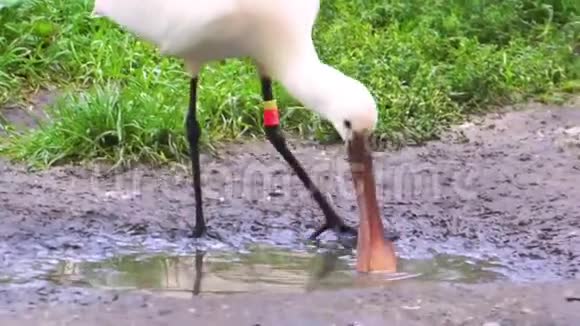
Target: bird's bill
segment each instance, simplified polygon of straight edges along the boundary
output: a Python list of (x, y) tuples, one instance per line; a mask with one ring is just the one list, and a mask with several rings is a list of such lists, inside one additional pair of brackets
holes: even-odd
[(392, 242), (384, 238), (384, 232), (376, 196), (376, 192), (372, 158), (370, 146), (367, 140), (367, 135), (360, 133), (354, 133), (352, 138), (348, 143), (348, 153), (355, 190), (357, 197), (360, 215), (357, 246), (357, 270), (360, 272), (396, 272), (397, 266), (397, 261)]

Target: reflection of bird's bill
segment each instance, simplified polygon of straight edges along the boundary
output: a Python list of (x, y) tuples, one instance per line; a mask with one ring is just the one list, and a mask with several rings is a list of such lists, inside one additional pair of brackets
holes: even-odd
[(357, 270), (360, 272), (383, 271), (396, 272), (396, 258), (394, 252), (393, 244), (384, 238), (384, 232), (378, 205), (376, 191), (376, 185), (374, 175), (372, 157), (366, 133), (353, 133), (352, 139), (348, 142), (348, 152), (356, 195), (358, 200), (360, 216), (358, 241), (357, 248)]

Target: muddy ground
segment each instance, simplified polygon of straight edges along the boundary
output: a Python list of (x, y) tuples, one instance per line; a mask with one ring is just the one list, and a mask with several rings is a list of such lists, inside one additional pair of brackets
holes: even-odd
[[(125, 318), (133, 325), (179, 325), (184, 324), (251, 325), (578, 325), (580, 310), (580, 197), (580, 105), (578, 101), (558, 108), (535, 104), (503, 110), (457, 127), (440, 141), (396, 151), (375, 153), (375, 169), (385, 226), (401, 235), (396, 244), (401, 258), (427, 257), (435, 252), (467, 255), (497, 262), (505, 267), (506, 280), (482, 284), (406, 281), (380, 286), (303, 294), (241, 294), (224, 297), (195, 297), (184, 300), (141, 293), (58, 286), (41, 278), (61, 258), (94, 259), (135, 251), (162, 250), (186, 253), (198, 248), (236, 250), (252, 243), (266, 243), (287, 248), (304, 249), (304, 240), (323, 220), (318, 208), (278, 154), (266, 143), (236, 145), (222, 150), (219, 157), (203, 157), (204, 206), (209, 228), (219, 239), (194, 240), (188, 237), (194, 218), (194, 204), (188, 168), (177, 165), (160, 170), (141, 167), (113, 173), (101, 166), (82, 167), (68, 166), (37, 173), (6, 161), (0, 162), (0, 285), (0, 325), (115, 325)], [(292, 141), (296, 155), (348, 223), (356, 226), (357, 210), (343, 148)], [(340, 247), (330, 232), (321, 238), (321, 247)]]

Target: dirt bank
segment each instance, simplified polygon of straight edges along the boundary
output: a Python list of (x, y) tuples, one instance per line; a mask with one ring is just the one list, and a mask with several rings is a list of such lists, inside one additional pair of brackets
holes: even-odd
[[(202, 320), (211, 321), (209, 311), (228, 311), (219, 315), (224, 322), (230, 316), (247, 316), (248, 324), (272, 325), (279, 316), (273, 308), (285, 307), (294, 324), (330, 325), (325, 316), (340, 326), (360, 320), (362, 325), (384, 325), (378, 320), (394, 312), (405, 325), (431, 325), (426, 318), (430, 317), (449, 325), (480, 325), (485, 321), (521, 325), (528, 321), (533, 325), (573, 325), (569, 322), (577, 318), (578, 303), (564, 301), (563, 289), (576, 289), (580, 262), (580, 106), (573, 104), (564, 107), (526, 106), (525, 110), (493, 115), (460, 126), (439, 141), (394, 152), (376, 153), (376, 174), (385, 225), (399, 233), (398, 250), (403, 257), (417, 257), (439, 252), (467, 254), (486, 259), (495, 259), (511, 269), (513, 280), (570, 282), (538, 286), (508, 285), (453, 286), (406, 283), (391, 290), (377, 289), (345, 291), (340, 294), (318, 293), (305, 296), (254, 296), (174, 302), (169, 299), (151, 298), (154, 309), (141, 309), (142, 298), (125, 297), (108, 304), (96, 300), (74, 313), (94, 323), (108, 315), (115, 324), (130, 309), (134, 322), (148, 320), (161, 325), (168, 321)], [(194, 241), (187, 236), (194, 216), (191, 182), (187, 169), (178, 166), (161, 170), (139, 168), (112, 174), (98, 168), (63, 167), (35, 173), (5, 162), (0, 164), (0, 248), (1, 264), (0, 281), (29, 284), (56, 260), (65, 257), (109, 257), (125, 251), (167, 248), (174, 251), (189, 252), (195, 247), (238, 248), (257, 241), (293, 248), (303, 247), (303, 240), (323, 221), (318, 209), (280, 157), (268, 144), (233, 145), (219, 158), (203, 157), (204, 197), (208, 226), (220, 239)], [(338, 211), (352, 225), (356, 224), (356, 207), (343, 150), (339, 145), (326, 147), (294, 142), (296, 154), (323, 190), (327, 192)], [(30, 302), (36, 308), (38, 318), (60, 318), (71, 307), (62, 302), (45, 315), (40, 308), (46, 297), (32, 290), (16, 291), (9, 287), (0, 299), (12, 310)], [(416, 298), (421, 298), (421, 308), (400, 308)], [(325, 246), (334, 245), (332, 234), (326, 234), (321, 241)], [(56, 287), (54, 298), (71, 298)], [(355, 302), (365, 308), (336, 309)], [(5, 318), (24, 318), (8, 314)], [(113, 294), (101, 294), (103, 300)]]
[[(290, 294), (267, 294), (234, 296), (223, 298), (208, 298), (192, 297), (180, 299), (143, 294), (119, 295), (115, 293), (103, 293), (98, 300), (77, 299), (74, 303), (46, 304), (35, 309), (19, 309), (9, 314), (0, 314), (0, 324), (5, 325), (33, 326), (40, 325), (117, 325), (122, 322), (127, 325), (281, 325), (350, 325), (379, 326), (386, 325), (417, 326), (438, 325), (517, 326), (521, 325), (540, 326), (575, 326), (580, 319), (579, 302), (566, 301), (567, 294), (580, 290), (579, 283), (547, 284), (529, 286), (506, 284), (478, 285), (472, 286), (441, 284), (416, 284), (411, 282), (397, 284), (377, 289), (336, 291), (332, 293)], [(44, 295), (49, 302), (58, 294)]]

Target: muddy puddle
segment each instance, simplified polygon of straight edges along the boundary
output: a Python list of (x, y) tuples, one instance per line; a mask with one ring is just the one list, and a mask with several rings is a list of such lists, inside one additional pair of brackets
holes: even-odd
[[(275, 150), (260, 143), (227, 150), (221, 158), (204, 157), (204, 202), (208, 226), (217, 238), (194, 240), (189, 236), (194, 210), (190, 172), (179, 168), (155, 169), (144, 167), (109, 174), (97, 169), (72, 166), (36, 172), (0, 160), (0, 321), (1, 325), (24, 325), (22, 310), (38, 309), (37, 320), (46, 320), (46, 311), (53, 313), (53, 320), (68, 324), (68, 307), (78, 313), (79, 305), (94, 313), (95, 326), (104, 313), (114, 324), (130, 315), (134, 324), (149, 324), (150, 318), (161, 318), (160, 325), (191, 324), (192, 320), (214, 325), (279, 325), (280, 307), (286, 307), (291, 325), (349, 325), (358, 320), (363, 325), (385, 325), (385, 316), (399, 315), (403, 325), (431, 325), (433, 315), (447, 325), (577, 325), (579, 311), (574, 298), (580, 298), (580, 204), (580, 110), (575, 107), (531, 107), (522, 111), (496, 115), (459, 126), (453, 134), (421, 147), (409, 147), (397, 152), (376, 152), (377, 187), (385, 226), (401, 236), (396, 242), (401, 274), (364, 276), (354, 272), (354, 253), (329, 233), (322, 236), (317, 248), (303, 242), (322, 222), (321, 212)], [(296, 143), (296, 156), (320, 183), (338, 213), (350, 225), (357, 226), (356, 202), (352, 195), (343, 148)], [(15, 315), (18, 321), (10, 323), (2, 319), (2, 311)], [(232, 316), (223, 313), (226, 304)]]
[(149, 254), (136, 254), (116, 257), (100, 261), (80, 261), (64, 260), (59, 262), (53, 271), (45, 275), (46, 279), (59, 285), (124, 290), (142, 290), (174, 296), (209, 295), (227, 295), (240, 293), (287, 292), (305, 292), (381, 286), (391, 282), (403, 282), (410, 279), (432, 282), (486, 283), (509, 278), (508, 270), (497, 263), (474, 260), (464, 256), (438, 255), (428, 259), (401, 259), (399, 273), (359, 274), (355, 272), (355, 258), (347, 252), (335, 251), (316, 252), (283, 250), (268, 246), (256, 246), (244, 252), (211, 252), (199, 251), (193, 255)]

